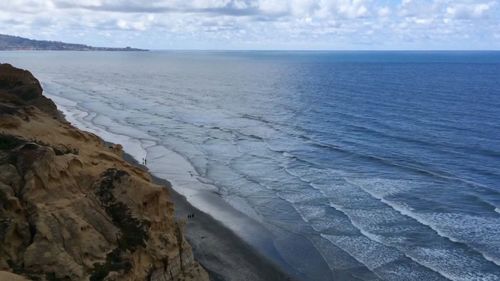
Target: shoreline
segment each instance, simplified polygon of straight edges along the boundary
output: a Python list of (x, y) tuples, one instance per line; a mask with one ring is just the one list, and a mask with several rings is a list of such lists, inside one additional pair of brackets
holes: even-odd
[[(227, 281), (231, 280), (238, 281), (265, 281), (269, 280), (276, 281), (297, 281), (278, 265), (262, 254), (227, 227), (210, 215), (193, 206), (185, 197), (173, 189), (172, 185), (168, 180), (160, 178), (150, 173), (154, 183), (167, 187), (170, 194), (170, 198), (174, 205), (175, 215), (178, 220), (185, 222), (185, 234), (187, 239), (191, 245), (195, 258), (205, 269), (209, 274), (211, 281)], [(131, 164), (142, 168), (149, 172), (149, 169), (141, 164), (131, 155), (124, 151), (123, 155), (123, 159)], [(193, 218), (187, 219), (187, 214), (194, 214)], [(111, 144), (109, 141), (105, 144)]]
[(209, 281), (208, 273), (195, 259), (190, 245), (185, 237), (182, 224), (177, 221), (168, 190), (154, 183), (147, 171), (124, 160), (121, 145), (109, 145), (96, 135), (79, 129), (69, 123), (61, 114), (54, 102), (42, 94), (43, 89), (38, 81), (29, 71), (13, 67), (9, 64), (0, 64), (0, 101), (2, 114), (0, 122), (0, 203), (2, 227), (0, 266), (0, 279), (33, 280), (166, 280)]
[[(247, 280), (251, 281), (268, 280), (301, 280), (303, 276), (284, 260), (273, 244), (274, 239), (271, 234), (263, 225), (237, 210), (219, 196), (215, 190), (206, 190), (211, 185), (197, 181), (191, 173), (185, 172), (192, 170), (191, 164), (180, 155), (172, 151), (164, 149), (152, 140), (144, 147), (146, 140), (142, 139), (137, 140), (127, 136), (108, 131), (104, 128), (93, 128), (81, 120), (91, 113), (79, 109), (75, 112), (67, 107), (75, 107), (74, 101), (52, 94), (45, 92), (44, 95), (55, 101), (59, 111), (68, 121), (81, 130), (88, 131), (100, 137), (106, 145), (119, 144), (123, 146), (123, 157), (125, 161), (146, 171), (150, 174), (154, 183), (166, 186), (170, 193), (175, 207), (175, 215), (178, 220), (184, 221), (186, 225), (185, 234), (192, 247), (197, 260), (206, 268), (214, 280)], [(150, 150), (159, 147), (160, 151), (156, 150), (155, 153), (169, 153), (169, 160), (165, 162), (161, 159), (148, 157)], [(156, 168), (147, 167), (139, 163), (141, 156)], [(187, 220), (187, 214), (195, 213), (195, 217)]]
[[(186, 235), (193, 248), (195, 256), (201, 256), (200, 263), (208, 267), (208, 271), (224, 273), (218, 278), (212, 280), (257, 280), (337, 280), (364, 280), (357, 275), (363, 275), (367, 270), (356, 262), (354, 266), (335, 268), (330, 267), (325, 257), (313, 242), (298, 233), (270, 229), (256, 218), (246, 213), (233, 203), (224, 200), (213, 183), (199, 176), (193, 164), (181, 154), (159, 143), (157, 139), (145, 132), (124, 125), (106, 117), (112, 124), (93, 123), (96, 113), (86, 108), (79, 107), (77, 102), (58, 95), (48, 90), (44, 94), (55, 101), (59, 109), (70, 123), (82, 130), (90, 132), (98, 136), (105, 142), (122, 145), (124, 154), (128, 154), (128, 162), (147, 170), (151, 176), (164, 184), (169, 181), (172, 198), (176, 206), (176, 216), (186, 222)], [(212, 240), (208, 242), (206, 234), (195, 235), (202, 232), (211, 234)], [(190, 213), (195, 213), (195, 219), (185, 220)], [(147, 160), (147, 167), (139, 163), (140, 159)], [(195, 209), (205, 215), (204, 219), (193, 210)], [(268, 268), (269, 273), (263, 273), (263, 267)], [(266, 274), (279, 276), (274, 278), (268, 278)], [(218, 249), (227, 249), (224, 253)], [(235, 254), (234, 249), (241, 251)], [(225, 233), (219, 237), (218, 233)]]

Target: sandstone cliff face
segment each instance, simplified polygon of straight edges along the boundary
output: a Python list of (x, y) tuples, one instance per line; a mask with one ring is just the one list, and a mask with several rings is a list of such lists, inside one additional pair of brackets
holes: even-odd
[(73, 127), (60, 116), (53, 102), (42, 96), (42, 90), (38, 82), (29, 72), (16, 69), (9, 65), (0, 65), (0, 277), (13, 273), (35, 280), (208, 280), (206, 272), (193, 258), (190, 246), (184, 238), (181, 223), (174, 221), (173, 207), (166, 189), (152, 183), (149, 173), (127, 163), (122, 158), (121, 146), (108, 147), (96, 136)]

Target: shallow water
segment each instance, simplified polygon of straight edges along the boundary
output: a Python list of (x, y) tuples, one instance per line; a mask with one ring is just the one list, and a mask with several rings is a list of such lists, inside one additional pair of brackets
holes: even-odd
[[(500, 53), (488, 52), (160, 52), (134, 53), (0, 52), (0, 61), (29, 69), (42, 81), (46, 94), (55, 100), (70, 121), (111, 141), (119, 142), (140, 161), (145, 158), (153, 173), (171, 180), (195, 205), (215, 211), (199, 193), (208, 192), (220, 196), (237, 210), (226, 215), (221, 211), (216, 216), (253, 244), (266, 243), (252, 238), (256, 229), (270, 237), (274, 248), (295, 275), (305, 280), (359, 279), (370, 280), (500, 280), (500, 78)], [(260, 227), (247, 227), (255, 223)]]

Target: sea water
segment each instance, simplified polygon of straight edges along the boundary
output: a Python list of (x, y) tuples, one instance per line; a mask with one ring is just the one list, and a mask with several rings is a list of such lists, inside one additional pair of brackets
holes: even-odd
[[(291, 274), (303, 280), (500, 280), (500, 52), (178, 52), (165, 52), (0, 52), (0, 61), (31, 70), (42, 82), (46, 95), (52, 98), (73, 124), (102, 136), (106, 140), (122, 143), (127, 151), (140, 161), (145, 158), (152, 172), (173, 182), (178, 191), (266, 253), (290, 270)], [(222, 199), (230, 208), (221, 208), (200, 194), (210, 194)], [(266, 232), (262, 244), (251, 237)]]

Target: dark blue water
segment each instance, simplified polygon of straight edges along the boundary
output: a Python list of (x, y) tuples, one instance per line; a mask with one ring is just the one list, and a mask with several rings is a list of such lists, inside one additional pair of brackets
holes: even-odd
[(16, 52), (0, 54), (0, 59), (32, 70), (42, 79), (46, 92), (53, 97), (75, 123), (122, 140), (137, 157), (147, 154), (152, 170), (160, 173), (169, 157), (164, 151), (174, 151), (186, 159), (194, 170), (177, 173), (179, 185), (184, 185), (186, 174), (194, 172), (202, 190), (208, 185), (234, 207), (268, 230), (273, 238), (273, 246), (295, 275), (307, 280), (500, 280), (500, 52), (167, 52), (133, 53), (51, 53)]

